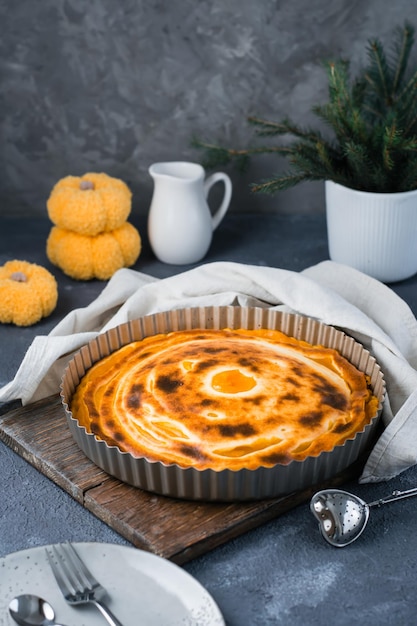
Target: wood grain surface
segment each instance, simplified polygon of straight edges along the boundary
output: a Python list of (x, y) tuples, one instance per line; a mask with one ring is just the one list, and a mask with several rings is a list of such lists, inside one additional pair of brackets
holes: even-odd
[[(123, 483), (107, 474), (91, 462), (78, 447), (71, 437), (59, 396), (49, 397), (27, 406), (13, 409), (0, 417), (0, 439), (18, 454), (67, 492), (87, 509), (134, 545), (180, 564), (184, 563), (243, 533), (308, 501), (320, 485), (282, 497), (254, 502), (236, 503), (210, 503), (179, 500), (149, 493)], [(359, 462), (332, 480), (330, 485), (337, 486), (359, 474), (362, 463)]]

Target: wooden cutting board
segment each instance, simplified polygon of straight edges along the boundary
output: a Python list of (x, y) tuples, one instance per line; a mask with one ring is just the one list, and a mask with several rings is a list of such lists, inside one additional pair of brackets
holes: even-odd
[[(90, 461), (78, 447), (71, 437), (59, 396), (52, 396), (30, 405), (12, 410), (0, 417), (0, 439), (46, 476), (66, 491), (83, 506), (137, 547), (182, 564), (247, 531), (308, 501), (314, 492), (320, 489), (319, 485), (282, 497), (247, 503), (208, 503), (178, 500), (149, 493), (128, 485), (108, 475)], [(331, 481), (331, 486), (337, 486), (358, 475), (363, 463), (358, 462)]]

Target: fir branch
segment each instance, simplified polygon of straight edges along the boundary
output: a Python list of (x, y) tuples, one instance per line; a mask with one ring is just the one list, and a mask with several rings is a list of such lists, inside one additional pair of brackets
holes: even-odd
[(394, 150), (398, 145), (401, 140), (401, 132), (399, 132), (396, 124), (395, 120), (391, 125), (386, 127), (383, 141), (382, 152), (382, 158), (384, 165), (387, 170), (392, 170), (394, 166)]
[(364, 76), (360, 76), (353, 79), (351, 90), (352, 94), (352, 103), (355, 108), (361, 110), (364, 104), (365, 95), (366, 95), (367, 84), (366, 80)]
[(294, 123), (290, 119), (286, 118), (280, 122), (275, 122), (261, 119), (261, 118), (250, 116), (247, 122), (261, 129), (256, 131), (258, 136), (264, 136), (289, 135), (301, 138), (306, 141), (316, 142), (317, 140), (322, 139), (320, 133), (316, 131), (312, 131), (308, 129), (304, 129)]
[[(417, 150), (417, 135), (413, 135), (415, 136), (409, 138), (405, 138), (403, 137), (401, 141), (401, 151), (405, 153), (410, 152), (416, 152)], [(408, 155), (406, 158), (409, 159)]]
[(251, 190), (254, 192), (259, 192), (273, 195), (278, 191), (282, 191), (295, 186), (307, 179), (304, 173), (299, 174), (292, 172), (288, 172), (269, 179), (257, 184), (251, 184)]
[(417, 71), (415, 71), (406, 84), (398, 96), (396, 109), (399, 115), (402, 119), (407, 133), (411, 133), (412, 125), (409, 121), (414, 119), (417, 112)]
[(344, 149), (344, 155), (346, 159), (347, 165), (357, 178), (361, 182), (365, 171), (366, 172), (372, 168), (372, 160), (369, 155), (367, 148), (363, 145), (350, 140), (345, 142)]
[(344, 121), (340, 117), (339, 112), (334, 107), (331, 103), (326, 103), (322, 105), (317, 105), (312, 108), (313, 113), (330, 127), (333, 131), (338, 140), (341, 141), (345, 135), (345, 128)]
[(252, 116), (248, 116), (248, 122), (255, 126), (260, 128), (256, 130), (257, 135), (262, 136), (269, 136), (284, 135), (288, 133), (288, 126), (286, 120), (282, 122), (277, 122), (266, 120)]
[(317, 142), (314, 146), (300, 142), (293, 144), (293, 151), (289, 160), (296, 170), (300, 172), (304, 171), (310, 179), (327, 179), (334, 169), (334, 163), (340, 157), (332, 149), (329, 145), (323, 142)]
[(397, 101), (402, 107), (405, 110), (414, 103), (415, 105), (415, 99), (417, 84), (417, 69), (413, 74), (408, 80), (399, 94), (398, 93)]
[(376, 164), (370, 173), (369, 182), (367, 182), (367, 186), (369, 183), (369, 191), (377, 192), (382, 193), (389, 193), (394, 191), (393, 186), (397, 184), (396, 181), (394, 183), (391, 177), (387, 175), (387, 172), (383, 166), (379, 164)]
[(250, 157), (258, 154), (277, 153), (286, 156), (292, 151), (291, 147), (281, 146), (262, 146), (254, 148), (242, 149), (232, 149), (209, 143), (194, 138), (191, 145), (196, 148), (200, 148), (205, 150), (204, 166), (210, 169), (222, 165), (226, 165), (233, 161), (240, 165), (240, 169), (245, 169), (248, 163)]
[(339, 157), (338, 153), (330, 145), (325, 142), (317, 142), (316, 147), (317, 151), (317, 155), (320, 161), (327, 172), (327, 177), (334, 167), (334, 163)]
[(394, 40), (394, 49), (397, 53), (396, 68), (394, 73), (392, 89), (396, 94), (400, 86), (407, 67), (411, 50), (414, 44), (414, 28), (410, 23), (406, 22), (403, 29), (397, 29), (397, 37), (398, 45)]
[(368, 53), (371, 61), (371, 65), (367, 74), (369, 76), (382, 98), (388, 106), (392, 103), (392, 91), (391, 93), (392, 83), (391, 73), (382, 44), (376, 39), (369, 42)]
[(350, 100), (349, 83), (349, 62), (342, 60), (336, 62), (332, 61), (326, 63), (326, 67), (329, 84), (329, 98), (331, 103), (341, 105), (343, 102), (345, 106)]
[(341, 145), (347, 137), (352, 137), (360, 141), (366, 141), (368, 136), (367, 125), (362, 113), (360, 109), (353, 107), (348, 111), (340, 108), (339, 103), (333, 104), (329, 103), (314, 107), (313, 112), (327, 124), (332, 129)]

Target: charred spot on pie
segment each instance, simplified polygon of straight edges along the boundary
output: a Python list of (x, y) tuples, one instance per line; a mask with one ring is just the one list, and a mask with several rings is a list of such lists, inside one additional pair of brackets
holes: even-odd
[(347, 423), (338, 423), (333, 430), (333, 432), (340, 434), (342, 434), (347, 431), (351, 428), (351, 424)]
[(181, 445), (179, 449), (180, 449), (181, 453), (190, 458), (195, 459), (200, 461), (204, 461), (206, 459), (206, 455), (204, 455), (199, 447), (185, 444)]
[(292, 376), (288, 376), (286, 379), (286, 382), (296, 388), (301, 387), (301, 382)]
[(96, 435), (100, 435), (101, 431), (101, 425), (94, 421), (91, 421), (90, 424), (90, 429), (92, 433)]
[(104, 397), (105, 396), (109, 397), (113, 395), (114, 391), (114, 384), (112, 384), (107, 387), (104, 393)]
[(115, 432), (114, 434), (114, 438), (118, 443), (122, 443), (125, 441), (125, 437), (123, 433), (119, 432)]
[(213, 359), (206, 359), (208, 360), (200, 361), (198, 364), (195, 369), (196, 372), (201, 372), (214, 366), (215, 365), (217, 365), (218, 361)]
[(238, 362), (241, 367), (245, 367), (249, 368), (252, 372), (258, 372), (259, 368), (255, 362), (247, 357), (242, 357), (238, 359)]
[(346, 410), (348, 406), (347, 398), (333, 385), (320, 375), (313, 374), (313, 377), (316, 381), (312, 389), (320, 395), (322, 403), (342, 411)]
[(173, 393), (180, 387), (184, 384), (183, 381), (177, 379), (166, 375), (160, 375), (157, 379), (155, 384), (157, 388), (161, 391), (165, 393)]
[(298, 364), (292, 363), (291, 366), (291, 368), (292, 372), (296, 375), (294, 376), (302, 378), (305, 376), (305, 372)]
[(86, 396), (84, 400), (86, 406), (88, 410), (90, 418), (90, 419), (93, 423), (95, 419), (99, 419), (99, 413), (95, 406), (94, 399), (89, 396)]
[(249, 437), (256, 434), (257, 431), (252, 424), (246, 423), (243, 423), (234, 425), (228, 424), (219, 424), (218, 428), (220, 435), (224, 438), (232, 438), (238, 436)]
[(200, 405), (204, 407), (211, 406), (214, 404), (218, 404), (218, 403), (213, 401), (212, 399), (208, 398), (204, 398), (200, 401)]
[(278, 452), (274, 452), (269, 454), (263, 455), (261, 457), (262, 464), (271, 465), (288, 465), (293, 459), (287, 454)]
[(127, 397), (127, 401), (126, 403), (128, 408), (130, 409), (134, 409), (136, 410), (140, 408), (141, 404), (141, 393), (134, 393), (136, 394), (131, 394)]
[(256, 406), (261, 406), (262, 404), (265, 400), (265, 396), (263, 395), (259, 395), (257, 396), (245, 399), (246, 402), (249, 402)]
[(319, 411), (312, 411), (311, 413), (301, 416), (299, 419), (300, 424), (307, 427), (314, 427), (319, 425), (322, 421), (323, 417), (323, 413)]
[(208, 347), (204, 347), (204, 352), (208, 354), (212, 354), (213, 355), (218, 354), (224, 351), (225, 350), (224, 347), (212, 347), (206, 346)]
[(279, 402), (279, 403), (284, 402), (292, 402), (297, 403), (300, 401), (300, 397), (297, 393), (288, 392), (280, 397)]
[(323, 403), (327, 404), (332, 407), (341, 411), (344, 411), (348, 409), (348, 401), (346, 397), (342, 394), (338, 392), (334, 392), (336, 393), (330, 394), (323, 399)]
[(142, 399), (142, 396), (144, 388), (142, 384), (133, 383), (131, 386), (127, 395), (126, 405), (129, 409), (136, 410), (140, 408)]
[(106, 427), (111, 430), (115, 428), (116, 424), (114, 420), (112, 419), (110, 419), (106, 421), (105, 424)]

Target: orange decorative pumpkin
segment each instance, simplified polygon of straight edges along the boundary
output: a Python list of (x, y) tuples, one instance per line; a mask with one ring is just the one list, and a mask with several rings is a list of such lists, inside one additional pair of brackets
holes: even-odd
[(66, 274), (75, 279), (82, 280), (88, 280), (92, 279), (107, 280), (119, 269), (133, 265), (139, 256), (141, 248), (141, 239), (137, 230), (131, 223), (126, 222), (119, 227), (109, 232), (104, 232), (95, 236), (90, 236), (53, 226), (48, 237), (46, 250), (49, 260)]
[(47, 209), (50, 220), (58, 227), (85, 235), (93, 236), (103, 232), (108, 232), (120, 227), (125, 222), (131, 211), (131, 192), (127, 185), (121, 180), (111, 177), (104, 173), (87, 173), (81, 177), (73, 176), (68, 176), (58, 181), (51, 191), (47, 204)]
[(56, 307), (58, 296), (57, 282), (52, 274), (42, 266), (19, 260), (13, 260), (0, 267), (0, 322), (14, 324), (18, 326), (29, 326), (34, 324), (44, 317), (48, 316)]

